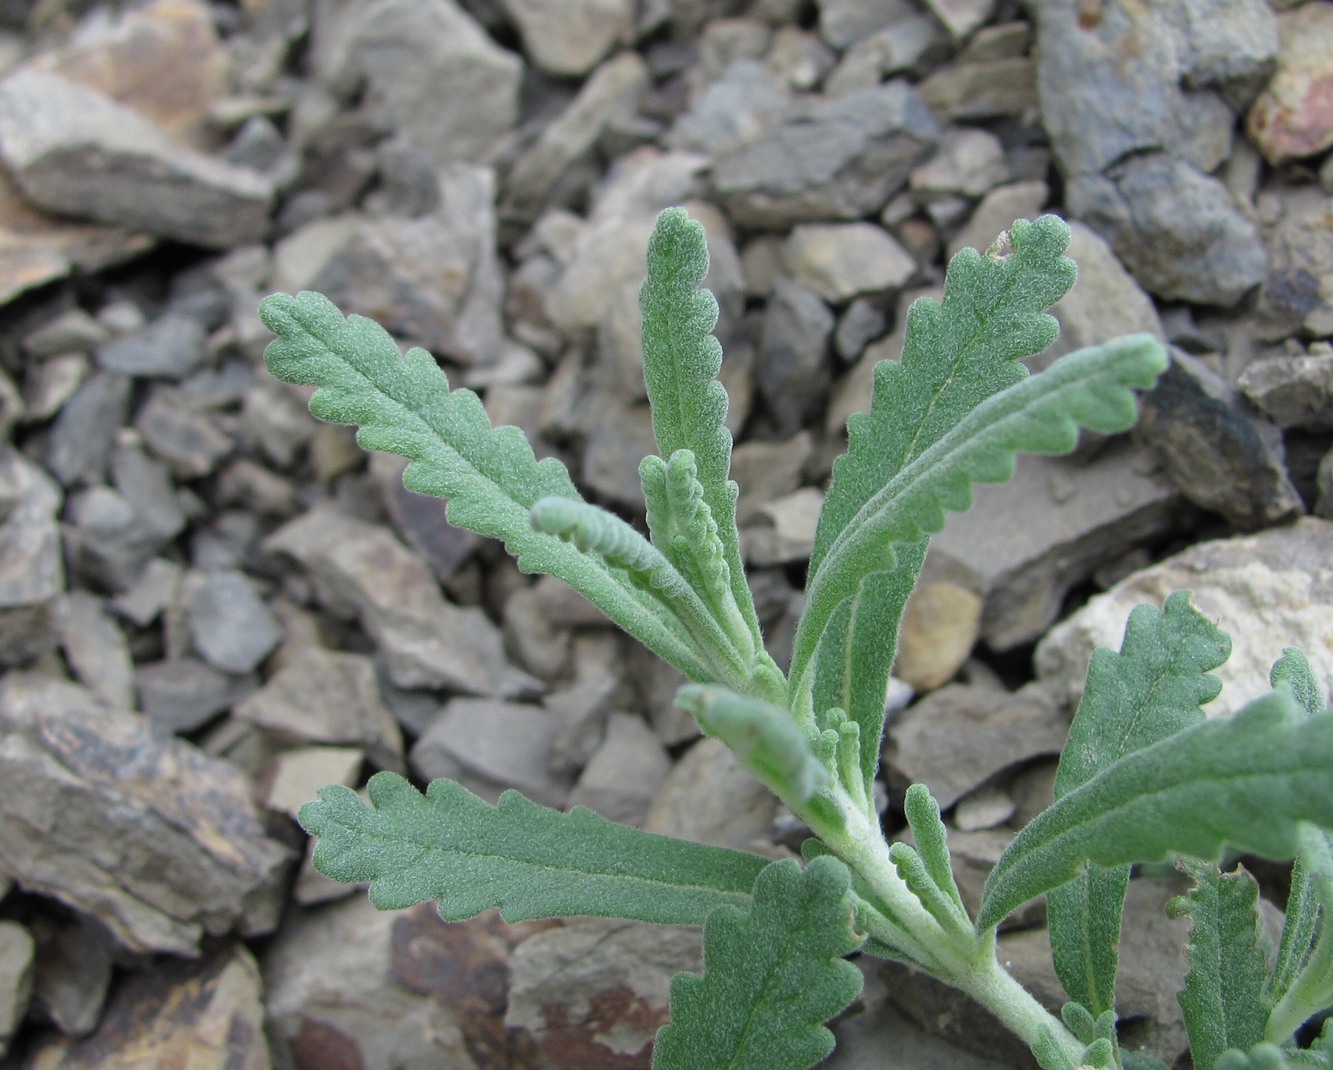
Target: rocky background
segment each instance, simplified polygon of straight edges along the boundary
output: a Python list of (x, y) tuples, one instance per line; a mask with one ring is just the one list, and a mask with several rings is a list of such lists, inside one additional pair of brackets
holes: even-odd
[[(849, 413), (867, 407), (873, 364), (899, 354), (906, 305), (939, 289), (947, 256), (1046, 209), (1070, 217), (1080, 282), (1059, 307), (1062, 352), (1137, 329), (1168, 339), (1175, 359), (1131, 436), (1087, 443), (1074, 458), (1029, 460), (937, 539), (905, 626), (885, 753), (887, 826), (908, 781), (925, 781), (946, 809), (965, 898), (1018, 826), (1044, 805), (1089, 651), (1117, 643), (1129, 606), (1182, 587), (1235, 638), (1220, 710), (1263, 690), (1269, 663), (1296, 642), (1333, 684), (1333, 1), (1327, 0), (497, 0), (159, 0), (143, 4), (0, 1), (0, 476), (0, 1051), (23, 1070), (168, 1067), (319, 1070), (625, 1070), (646, 1066), (672, 972), (699, 965), (699, 935), (599, 920), (505, 926), (490, 916), (446, 927), (427, 906), (392, 916), (311, 871), (293, 813), (325, 782), (359, 785), (376, 768), (455, 778), (492, 801), (506, 785), (556, 808), (584, 802), (617, 819), (696, 839), (778, 852), (799, 844), (800, 830), (671, 704), (677, 680), (558, 583), (521, 576), (498, 548), (444, 523), (442, 503), (404, 492), (396, 458), (361, 454), (348, 429), (315, 424), (300, 393), (266, 375), (257, 301), (270, 290), (316, 289), (439, 356), (452, 378), (569, 465), (589, 494), (632, 517), (641, 508), (635, 466), (651, 446), (634, 305), (647, 236), (659, 208), (684, 203), (708, 227), (742, 497), (740, 523), (761, 613), (780, 661), (789, 647), (819, 503)], [(1028, 1068), (1028, 1056), (940, 987), (867, 959), (865, 997), (839, 1025), (839, 1068)], [(1159, 872), (1133, 883), (1119, 995), (1129, 1037), (1171, 1063), (1185, 1046), (1176, 1006), (1182, 930), (1160, 908), (1176, 887)], [(1058, 1005), (1038, 903), (1003, 934), (1001, 955), (1027, 983)], [(1283, 902), (1283, 870), (1260, 867), (1268, 895)]]

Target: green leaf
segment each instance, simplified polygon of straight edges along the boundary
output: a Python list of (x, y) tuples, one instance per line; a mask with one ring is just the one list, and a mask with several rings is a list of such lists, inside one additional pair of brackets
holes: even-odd
[(987, 879), (978, 926), (993, 927), (1017, 906), (1072, 879), (1085, 861), (1106, 867), (1164, 860), (1174, 854), (1217, 860), (1224, 845), (1268, 858), (1289, 859), (1298, 851), (1300, 821), (1333, 826), (1333, 712), (1302, 719), (1288, 693), (1274, 692), (1253, 701), (1233, 717), (1209, 719), (1121, 759), (1041, 813), (1014, 838)]
[(1121, 1059), (1124, 1070), (1170, 1070), (1165, 1064), (1158, 1060), (1141, 1052), (1131, 1050), (1121, 1049)]
[(273, 294), (260, 303), (260, 318), (277, 336), (264, 353), (269, 370), (282, 381), (318, 387), (310, 400), (311, 413), (324, 420), (361, 426), (356, 439), (363, 448), (397, 454), (410, 459), (403, 478), (407, 489), (449, 499), (446, 516), (451, 524), (502, 540), (524, 571), (554, 574), (587, 597), (612, 620), (694, 680), (711, 676), (684, 627), (652, 593), (637, 588), (621, 570), (531, 526), (528, 511), (543, 496), (582, 501), (564, 466), (553, 457), (537, 462), (523, 433), (515, 427), (492, 428), (478, 397), (468, 389), (449, 390), (448, 380), (430, 355), (417, 347), (402, 356), (384, 328), (361, 316), (345, 317), (321, 294), (304, 292), (297, 295)]
[[(1216, 697), (1222, 684), (1209, 672), (1225, 662), (1230, 653), (1230, 638), (1190, 605), (1188, 592), (1170, 594), (1161, 612), (1144, 604), (1131, 611), (1119, 653), (1100, 648), (1092, 656), (1085, 689), (1062, 754), (1054, 786), (1054, 798), (1061, 799), (1122, 757), (1205, 719), (1200, 706)], [(1109, 869), (1091, 865), (1083, 867), (1073, 880), (1048, 894), (1048, 921), (1055, 969), (1069, 997), (1098, 1015), (1113, 1008), (1121, 917), (1130, 871), (1129, 865)]]
[(946, 510), (960, 511), (970, 507), (973, 482), (1001, 482), (1011, 477), (1017, 452), (1048, 454), (1066, 452), (1075, 446), (1080, 426), (1107, 433), (1131, 427), (1137, 413), (1131, 387), (1149, 388), (1165, 365), (1165, 350), (1148, 335), (1136, 335), (1067, 355), (1038, 376), (1026, 378), (980, 404), (866, 500), (847, 527), (833, 541), (807, 585), (806, 606), (797, 629), (791, 671), (791, 693), (799, 707), (812, 683), (812, 660), (828, 622), (844, 603), (854, 598), (866, 577), (893, 568), (896, 544), (912, 544), (943, 527)]
[(829, 1055), (835, 1045), (833, 1036), (822, 1024), (848, 1006), (863, 986), (861, 972), (841, 957), (859, 948), (863, 938), (854, 931), (847, 868), (833, 857), (816, 858), (803, 873), (794, 860), (775, 862), (755, 882), (753, 905), (747, 910), (723, 906), (710, 915), (705, 927), (703, 976), (686, 973), (675, 976), (671, 988), (671, 1022), (658, 1032), (652, 1066), (658, 1070), (807, 1070)]
[(1215, 1065), (1216, 1070), (1333, 1070), (1333, 1058), (1326, 1052), (1285, 1048), (1269, 1043), (1263, 1043), (1255, 1046), (1247, 1052), (1229, 1050), (1218, 1058)]
[(947, 930), (959, 933), (971, 932), (971, 924), (954, 877), (947, 842), (947, 830), (941, 818), (938, 804), (924, 784), (913, 784), (907, 790), (904, 803), (905, 812), (916, 843), (916, 850), (901, 841), (890, 845), (890, 857), (907, 886), (936, 921)]
[[(1058, 323), (1043, 311), (1066, 295), (1075, 280), (1075, 264), (1062, 255), (1069, 242), (1069, 227), (1052, 215), (1033, 222), (1016, 221), (1003, 248), (1000, 242), (984, 256), (969, 248), (958, 253), (949, 264), (942, 305), (923, 297), (910, 308), (902, 362), (885, 361), (876, 366), (870, 412), (853, 415), (848, 422), (848, 452), (834, 463), (832, 483), (818, 525), (809, 573), (813, 577), (840, 534), (872, 497), (909, 464), (952, 429), (981, 402), (1026, 377), (1027, 371), (1018, 361), (1047, 347), (1058, 335)], [(903, 608), (920, 571), (928, 540), (898, 547), (894, 561), (880, 574), (867, 575), (820, 643), (814, 709), (843, 708), (861, 727), (866, 788), (872, 783), (878, 760), (886, 690)]]
[(685, 685), (677, 692), (676, 704), (694, 715), (705, 734), (720, 739), (733, 753), (741, 764), (791, 806), (800, 806), (829, 785), (830, 771), (816, 754), (806, 730), (796, 724), (787, 710), (755, 698), (710, 685)]
[(693, 452), (699, 481), (724, 551), (733, 598), (750, 631), (754, 649), (762, 648), (760, 629), (743, 568), (735, 517), (738, 488), (728, 477), (733, 438), (724, 423), (728, 401), (724, 387), (716, 379), (722, 360), (721, 346), (712, 333), (719, 313), (714, 295), (700, 287), (708, 269), (708, 252), (702, 226), (679, 208), (668, 208), (659, 215), (648, 249), (646, 279), (640, 291), (645, 378), (658, 450), (664, 459), (683, 449)]
[(321, 789), (318, 800), (302, 807), (298, 818), (306, 831), (319, 839), (313, 859), (318, 871), (340, 882), (370, 881), (370, 899), (380, 910), (399, 909), (437, 899), (442, 918), (457, 921), (496, 907), (507, 921), (583, 915), (606, 916), (669, 924), (699, 924), (718, 905), (747, 903), (756, 878), (767, 861), (746, 853), (691, 843), (618, 825), (580, 806), (567, 814), (536, 805), (513, 790), (504, 792), (495, 808), (451, 780), (432, 781), (423, 797), (403, 777), (381, 771), (369, 780), (370, 807), (348, 788), (334, 785)]
[(1192, 923), (1189, 947), (1190, 969), (1178, 999), (1183, 1011), (1195, 1070), (1213, 1070), (1221, 1053), (1230, 1048), (1248, 1049), (1262, 1042), (1271, 1006), (1265, 992), (1267, 981), (1266, 957), (1260, 945), (1263, 922), (1258, 910), (1259, 885), (1242, 867), (1224, 875), (1212, 864), (1182, 862), (1182, 867), (1196, 883), (1189, 895), (1171, 901), (1168, 912), (1187, 915)]

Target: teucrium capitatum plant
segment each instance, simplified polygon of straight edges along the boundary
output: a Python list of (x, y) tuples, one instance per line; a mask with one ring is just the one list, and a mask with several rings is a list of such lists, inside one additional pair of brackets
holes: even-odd
[[(702, 229), (677, 208), (658, 218), (642, 292), (645, 374), (659, 452), (640, 465), (649, 535), (583, 499), (558, 460), (538, 460), (517, 428), (492, 428), (475, 394), (453, 389), (427, 352), (400, 353), (384, 330), (312, 293), (267, 297), (260, 314), (276, 335), (266, 359), (279, 379), (317, 386), (309, 407), (321, 419), (358, 425), (361, 446), (407, 457), (406, 487), (447, 498), (449, 522), (502, 540), (523, 570), (558, 575), (691, 680), (677, 700), (811, 828), (806, 866), (670, 839), (611, 823), (582, 808), (561, 815), (508, 791), (494, 808), (451, 781), (435, 781), (424, 796), (393, 773), (373, 776), (368, 807), (348, 788), (328, 787), (300, 812), (321, 871), (342, 881), (370, 881), (372, 902), (387, 910), (434, 899), (449, 920), (497, 907), (507, 920), (586, 914), (705, 926), (705, 973), (675, 978), (671, 1022), (659, 1035), (653, 1064), (665, 1070), (805, 1070), (833, 1050), (826, 1023), (857, 995), (861, 976), (843, 957), (855, 951), (902, 959), (970, 993), (1019, 1035), (1048, 1070), (1155, 1065), (1117, 1045), (1114, 987), (1121, 911), (1131, 865), (1176, 858), (1195, 886), (1176, 906), (1192, 919), (1191, 966), (1181, 998), (1197, 1070), (1331, 1064), (1327, 1047), (1293, 1048), (1295, 1030), (1333, 1002), (1333, 718), (1300, 651), (1287, 649), (1273, 669), (1273, 691), (1228, 718), (1203, 717), (1230, 641), (1180, 594), (1132, 613), (1120, 652), (1097, 651), (1060, 765), (1054, 804), (1021, 831), (990, 874), (978, 918), (970, 919), (954, 883), (940, 808), (920, 784), (904, 800), (916, 847), (886, 843), (872, 802), (887, 686), (902, 611), (945, 513), (969, 508), (973, 483), (1007, 480), (1018, 453), (1067, 453), (1083, 428), (1113, 434), (1135, 421), (1134, 390), (1151, 387), (1167, 361), (1154, 339), (1136, 335), (1067, 355), (1032, 377), (1019, 362), (1053, 342), (1058, 326), (1046, 312), (1074, 283), (1066, 225), (1054, 216), (1019, 223), (985, 255), (966, 249), (951, 260), (943, 301), (912, 305), (903, 360), (877, 366), (871, 410), (849, 420), (849, 450), (836, 464), (810, 563), (807, 596), (788, 675), (767, 655), (742, 565), (720, 358)], [(1056, 967), (1071, 1001), (1053, 1017), (995, 961), (995, 927), (1018, 905), (1047, 893)], [(1250, 875), (1216, 866), (1226, 850), (1297, 861), (1280, 949), (1269, 963)]]

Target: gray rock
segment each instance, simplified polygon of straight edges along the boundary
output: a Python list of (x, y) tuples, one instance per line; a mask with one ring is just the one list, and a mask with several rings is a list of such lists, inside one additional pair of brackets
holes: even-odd
[(1215, 88), (1231, 108), (1238, 111), (1248, 107), (1273, 74), (1278, 58), (1280, 21), (1275, 17), (1273, 6), (1263, 0), (1189, 0), (1185, 2), (1159, 0), (1152, 6), (1170, 30), (1186, 88)]
[(243, 440), (257, 448), (276, 464), (284, 468), (292, 466), (299, 452), (311, 443), (319, 426), (309, 411), (306, 402), (294, 387), (265, 376), (244, 391), (239, 427)]
[(315, 646), (305, 646), (289, 658), (264, 686), (236, 706), (233, 715), (265, 729), (283, 743), (345, 744), (364, 748), (373, 764), (380, 768), (403, 772), (403, 745), (401, 732), (381, 697), (372, 660), (364, 655), (334, 652)]
[(984, 251), (1017, 219), (1036, 219), (1051, 195), (1046, 182), (1038, 180), (997, 187), (986, 194), (973, 211), (967, 223), (947, 245), (950, 258), (963, 248), (973, 248)]
[(1016, 812), (1016, 801), (1006, 792), (993, 785), (984, 785), (960, 800), (955, 808), (954, 822), (961, 831), (977, 831), (996, 828), (1010, 819)]
[(926, 0), (926, 5), (947, 29), (954, 40), (964, 40), (993, 17), (996, 6), (996, 0)]
[(1111, 559), (1173, 531), (1190, 510), (1180, 494), (1156, 469), (1155, 459), (1144, 451), (1121, 444), (1084, 463), (1067, 458), (1022, 457), (1013, 479), (1008, 484), (976, 486), (972, 510), (949, 516), (944, 531), (934, 537), (923, 576), (957, 583), (983, 596), (982, 637), (993, 649), (1004, 650), (1038, 639), (1057, 617), (1068, 591)]
[(797, 225), (783, 247), (783, 258), (796, 281), (825, 300), (835, 304), (844, 302), (860, 294), (900, 289), (916, 272), (916, 261), (891, 236), (878, 226), (868, 223)]
[(610, 632), (577, 635), (572, 644), (574, 681), (543, 696), (542, 705), (551, 716), (554, 725), (548, 765), (555, 774), (572, 778), (587, 765), (604, 741), (608, 721), (622, 688), (622, 677), (628, 672), (623, 663), (623, 643), (629, 641)]
[(541, 133), (535, 142), (515, 160), (504, 183), (504, 196), (500, 214), (506, 219), (532, 221), (544, 207), (549, 195), (569, 169), (589, 152), (610, 124), (632, 116), (648, 83), (648, 70), (636, 52), (627, 52), (599, 66), (588, 79), (575, 98)]
[(233, 766), (210, 758), (188, 744), (162, 736), (144, 719), (110, 706), (76, 685), (32, 675), (12, 674), (0, 686), (0, 772), (8, 788), (0, 800), (0, 865), (28, 890), (53, 897), (102, 921), (125, 947), (135, 951), (195, 954), (203, 934), (219, 935), (237, 927), (252, 935), (272, 929), (281, 906), (287, 849), (268, 838), (250, 800), (250, 786)]
[(221, 946), (201, 960), (156, 962), (153, 969), (134, 972), (117, 987), (107, 1005), (100, 1028), (86, 1039), (46, 1036), (39, 1039), (28, 1054), (32, 1065), (59, 1070), (116, 1070), (141, 1052), (160, 1053), (164, 1058), (180, 1060), (182, 1065), (222, 1065), (242, 1070), (266, 1070), (271, 1064), (264, 1022), (261, 979), (255, 961), (242, 945)]
[(176, 563), (163, 558), (154, 558), (146, 564), (132, 586), (112, 600), (110, 604), (117, 613), (141, 628), (151, 624), (176, 597), (177, 588), (183, 571)]
[(186, 527), (187, 517), (166, 464), (147, 456), (139, 445), (126, 436), (125, 440), (115, 448), (111, 455), (111, 473), (113, 485), (135, 512), (137, 527), (142, 531), (145, 542), (161, 547), (173, 540)]
[(33, 988), (35, 943), (27, 928), (15, 921), (0, 921), (0, 1055), (4, 1055), (27, 1011)]
[(552, 681), (564, 672), (569, 661), (571, 637), (569, 631), (551, 621), (541, 610), (535, 591), (530, 587), (519, 587), (504, 602), (503, 630), (507, 648), (514, 653), (519, 665), (540, 680)]
[(998, 137), (986, 130), (965, 127), (952, 129), (946, 133), (939, 150), (931, 159), (914, 169), (908, 185), (920, 201), (927, 203), (954, 195), (977, 198), (1009, 179), (1003, 146)]
[(118, 429), (129, 420), (130, 382), (127, 377), (111, 372), (98, 372), (87, 378), (56, 416), (45, 453), (45, 466), (65, 486), (100, 482), (104, 476), (114, 437)]
[(1257, 205), (1269, 258), (1269, 269), (1260, 298), (1260, 335), (1270, 339), (1300, 333), (1316, 337), (1333, 337), (1333, 228), (1328, 225), (1333, 213), (1333, 197), (1309, 186), (1291, 189), (1274, 188), (1260, 193)]
[(22, 69), (0, 82), (0, 157), (25, 196), (41, 208), (144, 231), (160, 236), (215, 248), (225, 248), (262, 239), (267, 230), (274, 192), (271, 180), (256, 172), (224, 163), (173, 143), (152, 121), (90, 88), (35, 69)]
[(742, 531), (743, 556), (747, 562), (760, 567), (765, 566), (796, 563), (808, 559), (813, 548), (818, 520), (825, 496), (817, 488), (806, 487), (758, 506), (756, 520)]
[(254, 678), (224, 673), (200, 660), (190, 657), (174, 657), (166, 660), (139, 665), (135, 670), (134, 681), (138, 696), (138, 706), (150, 720), (168, 732), (180, 734), (192, 733), (245, 698), (257, 687)]
[(280, 242), (275, 251), (274, 287), (290, 292), (308, 288), (325, 294), (346, 313), (369, 314), (389, 332), (465, 365), (486, 364), (498, 358), (502, 335), (500, 318), (503, 284), (495, 247), (494, 174), (488, 169), (460, 163), (448, 166), (437, 174), (439, 206), (426, 216), (348, 217), (316, 221)]
[(757, 386), (780, 433), (790, 435), (797, 433), (821, 406), (827, 393), (830, 373), (826, 356), (835, 322), (834, 314), (815, 293), (798, 283), (784, 277), (777, 280), (765, 314), (756, 379)]
[(763, 505), (796, 490), (800, 484), (803, 467), (810, 458), (815, 447), (809, 431), (802, 431), (790, 438), (780, 442), (761, 441), (752, 439), (740, 444), (733, 450), (730, 476), (740, 487), (737, 514), (738, 523), (745, 524), (755, 518)]
[(605, 738), (588, 762), (567, 801), (567, 806), (583, 805), (610, 819), (624, 824), (641, 825), (672, 765), (670, 758), (657, 737), (641, 718), (626, 714), (612, 714), (607, 723)]
[(784, 118), (792, 108), (795, 98), (787, 83), (759, 59), (737, 59), (728, 66), (722, 76), (709, 83), (673, 125), (667, 136), (667, 142), (674, 150), (704, 153), (714, 157), (735, 151)]
[(999, 773), (1038, 756), (1060, 753), (1068, 732), (1068, 719), (1059, 689), (1034, 683), (1013, 694), (956, 683), (933, 692), (897, 715), (888, 726), (883, 757), (890, 770), (891, 786), (903, 787), (911, 783), (925, 783), (944, 810)]
[(1198, 360), (1173, 347), (1172, 362), (1153, 389), (1141, 395), (1135, 437), (1152, 451), (1181, 493), (1199, 507), (1221, 514), (1238, 529), (1253, 530), (1287, 520), (1304, 512), (1302, 501), (1285, 470), (1282, 436), (1273, 424), (1244, 410), (1244, 403), (1233, 386)]
[(505, 1026), (522, 1031), (535, 1042), (547, 1065), (565, 1067), (646, 1065), (656, 1030), (669, 1019), (670, 982), (675, 973), (702, 969), (701, 936), (697, 930), (650, 926), (623, 920), (579, 919), (528, 938), (514, 950), (510, 963), (512, 972)]
[(829, 96), (836, 96), (871, 88), (890, 77), (902, 74), (918, 74), (949, 52), (949, 40), (937, 21), (926, 14), (912, 13), (895, 20), (889, 25), (855, 41), (845, 51), (841, 61), (825, 80), (824, 89)]
[(1306, 354), (1272, 357), (1252, 362), (1243, 370), (1237, 384), (1246, 397), (1280, 429), (1297, 428), (1310, 431), (1333, 431), (1333, 348), (1317, 353), (1313, 349)]
[(777, 806), (776, 798), (767, 788), (740, 767), (730, 750), (718, 739), (704, 738), (693, 744), (677, 762), (669, 775), (644, 824), (647, 831), (710, 844), (741, 849), (758, 839), (766, 839), (770, 833)]
[(821, 34), (827, 43), (837, 49), (845, 49), (865, 37), (914, 15), (916, 11), (908, 0), (819, 0), (819, 25)]
[(202, 574), (187, 574), (184, 585), (191, 636), (195, 648), (209, 664), (225, 672), (241, 674), (253, 671), (281, 641), (284, 633), (281, 623), (257, 593), (244, 574), (236, 571), (216, 571)]
[(206, 333), (203, 325), (196, 319), (179, 313), (169, 312), (154, 321), (141, 331), (100, 346), (96, 351), (96, 359), (99, 366), (108, 370), (130, 376), (151, 377), (178, 380), (184, 378), (207, 360)]
[(79, 573), (116, 592), (126, 591), (134, 584), (149, 561), (156, 556), (163, 542), (159, 537), (146, 530), (134, 508), (117, 490), (103, 486), (94, 486), (71, 496), (66, 518), (72, 526), (66, 532), (67, 551), (72, 567)]
[(49, 476), (15, 449), (7, 447), (0, 451), (0, 641), (0, 663), (6, 667), (32, 660), (55, 644), (52, 627), (57, 601), (65, 587), (64, 561), (57, 517), (62, 495)]
[(302, 806), (316, 797), (322, 787), (333, 784), (351, 787), (358, 782), (366, 753), (358, 747), (309, 746), (280, 751), (269, 763), (262, 781), (265, 787), (262, 796), (264, 804), (268, 809), (296, 818)]
[(290, 556), (308, 570), (319, 597), (330, 612), (345, 619), (356, 618), (379, 645), (392, 681), (403, 688), (451, 688), (474, 694), (518, 694), (531, 688), (534, 681), (507, 664), (500, 633), (479, 608), (461, 609), (445, 601), (426, 563), (385, 530), (352, 518), (330, 506), (322, 506), (285, 525), (265, 542), (265, 551)]
[(1102, 234), (1142, 286), (1159, 297), (1230, 307), (1266, 278), (1267, 259), (1257, 228), (1235, 206), (1224, 184), (1183, 161), (1157, 153), (1133, 156), (1111, 167), (1104, 175), (1078, 175), (1069, 180), (1065, 199), (1071, 213)]
[(618, 44), (627, 44), (632, 36), (636, 6), (629, 0), (580, 0), (572, 4), (567, 0), (501, 0), (502, 6), (517, 25), (527, 56), (540, 69), (555, 75), (583, 75), (590, 70)]
[(514, 788), (539, 804), (562, 808), (571, 785), (550, 772), (550, 755), (554, 726), (553, 718), (540, 706), (481, 699), (454, 699), (445, 705), (438, 720), (415, 742), (408, 757), (413, 771), (427, 781), (447, 776), (493, 804), (504, 790)]
[(629, 507), (640, 508), (642, 503), (642, 485), (638, 473), (639, 461), (648, 454), (656, 452), (649, 405), (624, 405), (613, 393), (598, 390), (588, 395), (579, 412), (579, 425), (584, 441), (584, 452), (578, 480), (579, 485)]
[(1222, 694), (1205, 708), (1210, 715), (1226, 715), (1269, 690), (1268, 673), (1285, 646), (1296, 645), (1307, 654), (1320, 685), (1327, 693), (1333, 683), (1333, 653), (1323, 639), (1333, 628), (1329, 607), (1333, 605), (1333, 522), (1306, 517), (1290, 525), (1255, 534), (1201, 543), (1126, 578), (1054, 628), (1038, 647), (1034, 663), (1040, 678), (1058, 683), (1074, 695), (1082, 692), (1089, 657), (1095, 647), (1119, 649), (1129, 611), (1140, 602), (1161, 606), (1169, 592), (1191, 590), (1196, 608), (1232, 637), (1232, 655), (1214, 674), (1224, 683)]
[(1007, 117), (1020, 117), (1036, 108), (1038, 100), (1035, 61), (1027, 56), (1019, 56), (943, 65), (920, 84), (920, 91), (923, 99), (934, 113), (953, 121), (976, 121)]
[(839, 318), (834, 335), (834, 348), (840, 358), (849, 363), (860, 357), (869, 343), (884, 335), (889, 325), (885, 302), (871, 296), (860, 296), (852, 300)]
[(782, 121), (742, 147), (715, 160), (713, 182), (723, 205), (737, 223), (767, 229), (783, 229), (796, 222), (859, 218), (878, 210), (906, 181), (911, 170), (927, 155), (940, 139), (940, 129), (917, 91), (904, 81), (894, 81), (878, 87), (827, 100), (804, 103)]
[(58, 616), (61, 644), (65, 657), (77, 679), (111, 705), (123, 709), (134, 708), (134, 669), (127, 640), (119, 625), (105, 612), (103, 600), (86, 591), (76, 590), (64, 595)]
[(188, 404), (177, 388), (159, 386), (139, 409), (134, 418), (134, 425), (154, 454), (167, 462), (176, 478), (193, 479), (211, 474), (236, 449), (236, 443), (221, 427), (213, 413), (199, 410)]
[(26, 355), (39, 360), (70, 353), (90, 353), (110, 338), (107, 328), (81, 308), (75, 307), (64, 311), (39, 327), (25, 334), (20, 342)]
[(29, 363), (25, 372), (23, 388), (23, 423), (44, 422), (54, 416), (74, 394), (86, 378), (91, 367), (91, 361), (80, 352), (46, 358), (37, 363)]
[(112, 979), (112, 941), (108, 931), (91, 919), (83, 917), (69, 922), (39, 915), (33, 921), (33, 936), (37, 946), (37, 967), (34, 981), (33, 1016), (48, 1020), (67, 1036), (85, 1037), (97, 1027)]
[(313, 63), (318, 80), (338, 97), (352, 98), (363, 85), (366, 103), (375, 126), (392, 131), (398, 142), (424, 153), (438, 163), (480, 160), (512, 129), (517, 118), (522, 64), (518, 57), (494, 43), (479, 24), (451, 0), (359, 0), (355, 3), (326, 6), (315, 28)]

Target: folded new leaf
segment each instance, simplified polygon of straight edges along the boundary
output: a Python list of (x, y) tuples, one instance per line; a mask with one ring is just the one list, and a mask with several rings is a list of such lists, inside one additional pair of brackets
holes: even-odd
[(704, 975), (678, 974), (671, 985), (671, 1022), (659, 1031), (654, 1048), (653, 1070), (808, 1070), (834, 1050), (834, 1037), (822, 1024), (844, 1009), (858, 994), (863, 983), (860, 971), (841, 957), (859, 948), (863, 938), (854, 931), (849, 874), (842, 862), (827, 856), (813, 860), (804, 872), (793, 859), (771, 864), (755, 882), (753, 904), (747, 909), (722, 907), (710, 915), (704, 930)]
[(1273, 859), (1289, 859), (1297, 853), (1301, 821), (1333, 827), (1333, 712), (1304, 718), (1287, 692), (1276, 691), (1253, 701), (1232, 717), (1208, 720), (1126, 756), (1041, 813), (1017, 835), (987, 878), (978, 927), (993, 927), (1017, 906), (1072, 879), (1085, 861), (1105, 866), (1164, 860), (1176, 854), (1216, 860), (1225, 846)]
[(385, 329), (361, 316), (344, 317), (328, 299), (314, 292), (295, 295), (273, 294), (260, 303), (260, 318), (277, 336), (264, 353), (268, 369), (282, 381), (318, 387), (310, 400), (310, 411), (322, 420), (359, 426), (357, 441), (363, 448), (397, 454), (410, 460), (402, 479), (409, 490), (449, 499), (447, 518), (453, 524), (502, 541), (524, 571), (554, 574), (579, 591), (625, 630), (695, 680), (710, 676), (681, 625), (651, 593), (635, 588), (625, 574), (553, 536), (533, 530), (528, 518), (531, 507), (544, 496), (583, 501), (563, 464), (551, 457), (538, 462), (523, 432), (512, 426), (493, 428), (477, 395), (466, 389), (450, 390), (445, 375), (428, 352), (416, 347), (402, 355)]
[(302, 807), (298, 818), (307, 832), (319, 839), (313, 858), (317, 870), (342, 882), (370, 881), (370, 899), (381, 910), (399, 909), (435, 899), (445, 920), (461, 920), (497, 907), (506, 921), (586, 915), (624, 918), (663, 924), (700, 924), (716, 906), (748, 903), (754, 883), (767, 860), (743, 852), (697, 844), (618, 825), (581, 806), (567, 814), (537, 805), (514, 791), (506, 791), (494, 807), (456, 783), (443, 779), (432, 782), (424, 796), (398, 775), (380, 771), (369, 782), (370, 807), (350, 789), (338, 785), (322, 788), (318, 800)]

